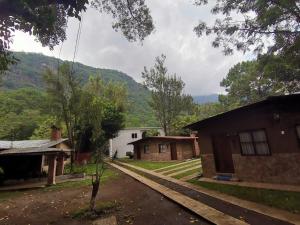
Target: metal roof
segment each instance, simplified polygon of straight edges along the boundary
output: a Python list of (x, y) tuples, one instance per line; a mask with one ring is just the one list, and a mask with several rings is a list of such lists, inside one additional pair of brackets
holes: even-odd
[(25, 148), (19, 149), (21, 148), (13, 149), (9, 149), (0, 151), (0, 156), (7, 155), (40, 155), (41, 153), (44, 154), (50, 154), (65, 153), (73, 151), (70, 149), (49, 148), (41, 147), (34, 147), (32, 148)]
[(265, 99), (254, 103), (239, 107), (235, 109), (222, 113), (212, 116), (194, 123), (188, 125), (183, 128), (193, 129), (197, 129), (201, 126), (205, 126), (210, 124), (210, 122), (215, 121), (219, 119), (221, 119), (229, 115), (233, 115), (235, 113), (246, 111), (253, 108), (261, 106), (266, 104), (271, 103), (277, 104), (281, 102), (281, 103), (285, 104), (289, 101), (295, 102), (296, 105), (300, 100), (300, 94), (296, 92), (296, 94), (283, 95), (273, 96), (268, 97)]
[(1, 141), (0, 139), (0, 149), (15, 149), (34, 148), (41, 148), (39, 147), (49, 148), (56, 145), (68, 140), (66, 137), (65, 139), (53, 140), (45, 139), (47, 140), (31, 140), (13, 141)]
[(133, 144), (141, 142), (148, 140), (160, 140), (173, 141), (171, 140), (176, 141), (191, 141), (197, 139), (197, 137), (178, 136), (152, 136), (150, 137), (146, 137), (133, 142), (128, 143), (128, 145), (131, 144)]

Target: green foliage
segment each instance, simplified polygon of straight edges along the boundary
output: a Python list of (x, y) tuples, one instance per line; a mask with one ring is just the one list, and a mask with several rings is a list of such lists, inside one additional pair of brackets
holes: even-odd
[(260, 203), (273, 207), (290, 211), (294, 213), (300, 213), (300, 193), (298, 192), (281, 191), (275, 190), (268, 190), (268, 189), (244, 187), (234, 185), (220, 184), (205, 182), (197, 180), (190, 180), (189, 182), (202, 187), (213, 190), (230, 195), (243, 199)]
[(153, 129), (149, 130), (145, 131), (143, 138), (144, 137), (148, 137), (159, 136), (160, 134), (160, 132), (156, 129)]
[(174, 135), (178, 135), (189, 136), (190, 132), (190, 130), (182, 128), (189, 124), (193, 123), (199, 120), (199, 118), (198, 116), (194, 114), (195, 115), (189, 115), (177, 116), (175, 120), (173, 122), (172, 127), (173, 129), (172, 134)]
[(158, 162), (144, 161), (140, 160), (126, 159), (119, 159), (117, 160), (126, 163), (146, 169), (151, 170), (159, 169), (168, 166), (173, 165), (179, 163), (177, 162)]
[[(38, 126), (34, 131), (32, 137), (31, 135), (31, 139), (48, 139), (51, 135), (51, 131), (50, 127), (54, 125), (61, 128), (62, 126), (61, 122), (59, 122), (58, 118), (57, 118), (54, 116), (47, 116), (49, 117), (45, 117), (44, 120), (40, 122)], [(62, 136), (65, 136), (64, 132), (63, 134), (62, 132)], [(66, 129), (60, 129), (63, 131)]]
[(144, 72), (142, 72), (142, 76), (144, 80), (144, 84), (151, 90), (151, 98), (150, 105), (155, 112), (157, 120), (158, 120), (163, 128), (166, 135), (170, 135), (172, 131), (172, 125), (174, 121), (178, 115), (187, 114), (190, 112), (193, 107), (193, 98), (189, 95), (184, 95), (183, 90), (185, 85), (181, 78), (176, 76), (176, 74), (172, 75), (169, 75), (166, 67), (164, 64), (167, 57), (163, 55), (156, 58), (154, 67), (149, 70), (146, 68), (144, 68)]
[[(113, 83), (121, 84), (121, 86), (127, 89), (128, 101), (126, 105), (126, 121), (125, 123), (126, 127), (153, 126), (158, 126), (159, 124), (156, 119), (153, 111), (148, 103), (151, 97), (151, 93), (144, 87), (136, 82), (129, 76), (119, 71), (106, 69), (98, 69), (78, 63), (74, 63), (74, 75), (80, 82), (82, 85), (86, 85), (92, 75), (96, 77), (100, 74), (104, 84)], [(6, 75), (3, 80), (3, 87), (5, 90), (18, 89), (28, 87), (41, 90), (42, 91), (46, 89), (46, 84), (43, 79), (43, 74), (46, 68), (51, 69), (53, 71), (57, 70), (58, 62), (61, 66), (65, 61), (57, 60), (57, 59), (39, 54), (29, 53), (14, 53), (16, 57), (20, 59), (20, 62), (16, 65), (12, 66), (10, 71), (6, 73)]]
[(226, 109), (234, 108), (262, 100), (271, 95), (276, 95), (288, 93), (294, 93), (300, 91), (300, 77), (296, 68), (292, 67), (278, 56), (271, 56), (263, 55), (256, 60), (239, 63), (232, 68), (230, 70), (226, 77), (221, 83), (221, 86), (229, 93), (226, 95), (221, 95), (219, 100)]
[(37, 90), (32, 89), (28, 88), (12, 91), (0, 92), (0, 139), (13, 140), (17, 140), (28, 139), (32, 136), (34, 131), (45, 118), (49, 115), (50, 111), (48, 105), (47, 96), (43, 93)]
[[(194, 30), (200, 36), (204, 34), (209, 35), (217, 35), (212, 43), (214, 47), (223, 47), (225, 53), (228, 54), (232, 53), (234, 48), (245, 52), (251, 49), (259, 53), (268, 47), (269, 53), (279, 53), (280, 56), (290, 57), (294, 56), (298, 58), (298, 59), (292, 59), (299, 62), (299, 42), (300, 35), (299, 28), (299, 23), (300, 13), (299, 2), (295, 0), (283, 0), (279, 1), (265, 0), (255, 0), (251, 1), (247, 0), (220, 0), (213, 6), (211, 11), (213, 14), (222, 16), (222, 19), (216, 19), (214, 26), (208, 26), (205, 22), (201, 22)], [(208, 4), (208, 0), (195, 0), (196, 5)], [(266, 39), (272, 40), (272, 42), (266, 42)], [(265, 44), (269, 43), (269, 47)]]

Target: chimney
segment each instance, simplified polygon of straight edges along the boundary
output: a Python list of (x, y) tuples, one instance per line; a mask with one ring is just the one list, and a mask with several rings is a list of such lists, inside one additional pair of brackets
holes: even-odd
[(54, 125), (52, 125), (51, 128), (51, 135), (50, 139), (51, 141), (55, 141), (61, 139), (61, 132), (60, 128), (59, 128)]

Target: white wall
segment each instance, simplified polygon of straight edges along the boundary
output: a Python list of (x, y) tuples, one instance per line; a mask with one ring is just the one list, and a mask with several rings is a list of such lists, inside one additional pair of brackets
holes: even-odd
[[(128, 145), (128, 143), (141, 139), (142, 137), (143, 132), (148, 130), (152, 130), (154, 129), (159, 131), (160, 135), (161, 136), (165, 136), (163, 131), (161, 128), (153, 127), (154, 128), (151, 127), (147, 128), (130, 128), (124, 129), (120, 131), (119, 132), (117, 137), (110, 140), (110, 157), (114, 156), (114, 155), (117, 150), (117, 158), (121, 158), (126, 157), (126, 152), (133, 152), (133, 145)], [(137, 138), (132, 138), (132, 137), (133, 132), (137, 134)]]

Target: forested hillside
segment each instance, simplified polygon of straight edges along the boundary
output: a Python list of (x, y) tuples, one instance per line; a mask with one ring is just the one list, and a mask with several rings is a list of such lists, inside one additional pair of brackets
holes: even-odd
[[(79, 76), (83, 83), (87, 82), (90, 76), (100, 75), (106, 82), (111, 81), (123, 82), (126, 86), (128, 91), (128, 111), (126, 119), (126, 126), (157, 126), (158, 124), (151, 109), (148, 104), (150, 93), (147, 89), (126, 74), (115, 70), (94, 68), (80, 63), (75, 63), (74, 66), (75, 73)], [(21, 61), (16, 65), (12, 66), (11, 70), (4, 77), (1, 89), (5, 91), (23, 88), (31, 88), (38, 92), (42, 95), (45, 90), (45, 84), (43, 80), (43, 72), (46, 68), (50, 68), (56, 71), (58, 64), (63, 64), (63, 61), (40, 54), (32, 53), (24, 53), (18, 52), (14, 55)]]

